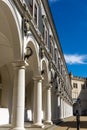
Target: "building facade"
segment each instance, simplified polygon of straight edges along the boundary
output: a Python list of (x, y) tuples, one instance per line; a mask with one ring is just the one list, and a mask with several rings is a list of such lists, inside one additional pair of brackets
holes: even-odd
[(78, 110), (81, 116), (82, 115), (87, 115), (87, 97), (86, 99), (87, 93), (87, 78), (77, 77), (79, 76), (74, 76), (71, 74), (70, 73), (72, 88), (72, 93), (73, 107), (73, 114), (75, 115), (76, 114), (76, 110)]
[(56, 122), (61, 119), (72, 116), (72, 104), (71, 89), (72, 89), (65, 61), (63, 54), (57, 35), (48, 4), (48, 1), (44, 0), (0, 0), (0, 115), (2, 115), (0, 118), (0, 125), (5, 124), (11, 124), (11, 128), (17, 130), (24, 130), (24, 121), (33, 121), (32, 126), (38, 127), (42, 127), (46, 124), (51, 124)]

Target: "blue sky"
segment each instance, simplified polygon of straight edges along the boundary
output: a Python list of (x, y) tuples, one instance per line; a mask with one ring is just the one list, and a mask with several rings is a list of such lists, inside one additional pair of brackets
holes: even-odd
[(62, 48), (64, 54), (68, 69), (69, 72), (72, 71), (73, 75), (77, 76), (86, 77), (87, 77), (87, 0), (48, 0), (51, 10), (54, 21), (59, 38)]

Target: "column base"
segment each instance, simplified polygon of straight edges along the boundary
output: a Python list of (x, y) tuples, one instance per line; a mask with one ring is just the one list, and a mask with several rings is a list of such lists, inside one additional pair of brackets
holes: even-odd
[(12, 130), (27, 130), (25, 128), (21, 127), (16, 127), (14, 128), (10, 129)]
[(52, 125), (53, 124), (52, 121), (44, 121), (44, 124)]
[(33, 128), (44, 128), (44, 124), (40, 123), (36, 123), (31, 126)]

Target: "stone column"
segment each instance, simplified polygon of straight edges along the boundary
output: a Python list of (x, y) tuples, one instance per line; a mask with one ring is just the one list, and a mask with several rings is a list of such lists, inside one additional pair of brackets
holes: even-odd
[(63, 111), (63, 120), (64, 118), (64, 99), (62, 99)]
[(61, 119), (63, 119), (63, 101), (61, 97)]
[(13, 129), (11, 130), (25, 130), (24, 127), (24, 115), (25, 101), (25, 63), (22, 61), (18, 61), (20, 62), (17, 62), (13, 64), (14, 66), (14, 81), (13, 96), (13, 101), (12, 116), (12, 125)]
[(43, 127), (42, 120), (42, 76), (41, 75), (37, 75), (37, 76), (33, 78), (34, 82), (34, 99), (33, 112), (33, 119), (34, 123), (33, 126), (38, 127)]
[(45, 108), (45, 121), (43, 121), (47, 124), (52, 124), (51, 117), (51, 85), (48, 85), (46, 88), (46, 95)]
[(60, 119), (60, 96), (58, 94), (58, 119)]
[(66, 111), (65, 104), (65, 100), (63, 100), (64, 107), (63, 108), (64, 113), (63, 118), (65, 118), (65, 109)]

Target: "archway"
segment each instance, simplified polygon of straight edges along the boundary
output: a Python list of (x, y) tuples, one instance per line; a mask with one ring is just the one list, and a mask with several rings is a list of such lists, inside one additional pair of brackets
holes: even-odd
[[(16, 60), (21, 59), (21, 53), (22, 55), (21, 48), (21, 37), (18, 25), (16, 16), (14, 11), (9, 1), (4, 0), (0, 0), (0, 76), (1, 78), (0, 87), (1, 85), (0, 90), (0, 113), (2, 113), (2, 116), (5, 117), (5, 120), (0, 118), (0, 124), (6, 124), (10, 122), (11, 115), (12, 103), (12, 96), (13, 80), (13, 68), (10, 64)], [(6, 115), (3, 115), (4, 114)]]
[(39, 75), (40, 73), (41, 67), (40, 69), (39, 55), (38, 56), (39, 52), (38, 54), (38, 49), (36, 45), (36, 43), (34, 39), (34, 38), (29, 37), (28, 41), (27, 39), (26, 47), (24, 48), (29, 47), (32, 49), (32, 53), (33, 52), (31, 57), (29, 57), (29, 60), (28, 58), (27, 63), (30, 65), (26, 67), (25, 78), (25, 87), (26, 85), (25, 94), (25, 121), (33, 121), (33, 107), (34, 103), (33, 105), (34, 101), (34, 80), (33, 80), (35, 76)]

